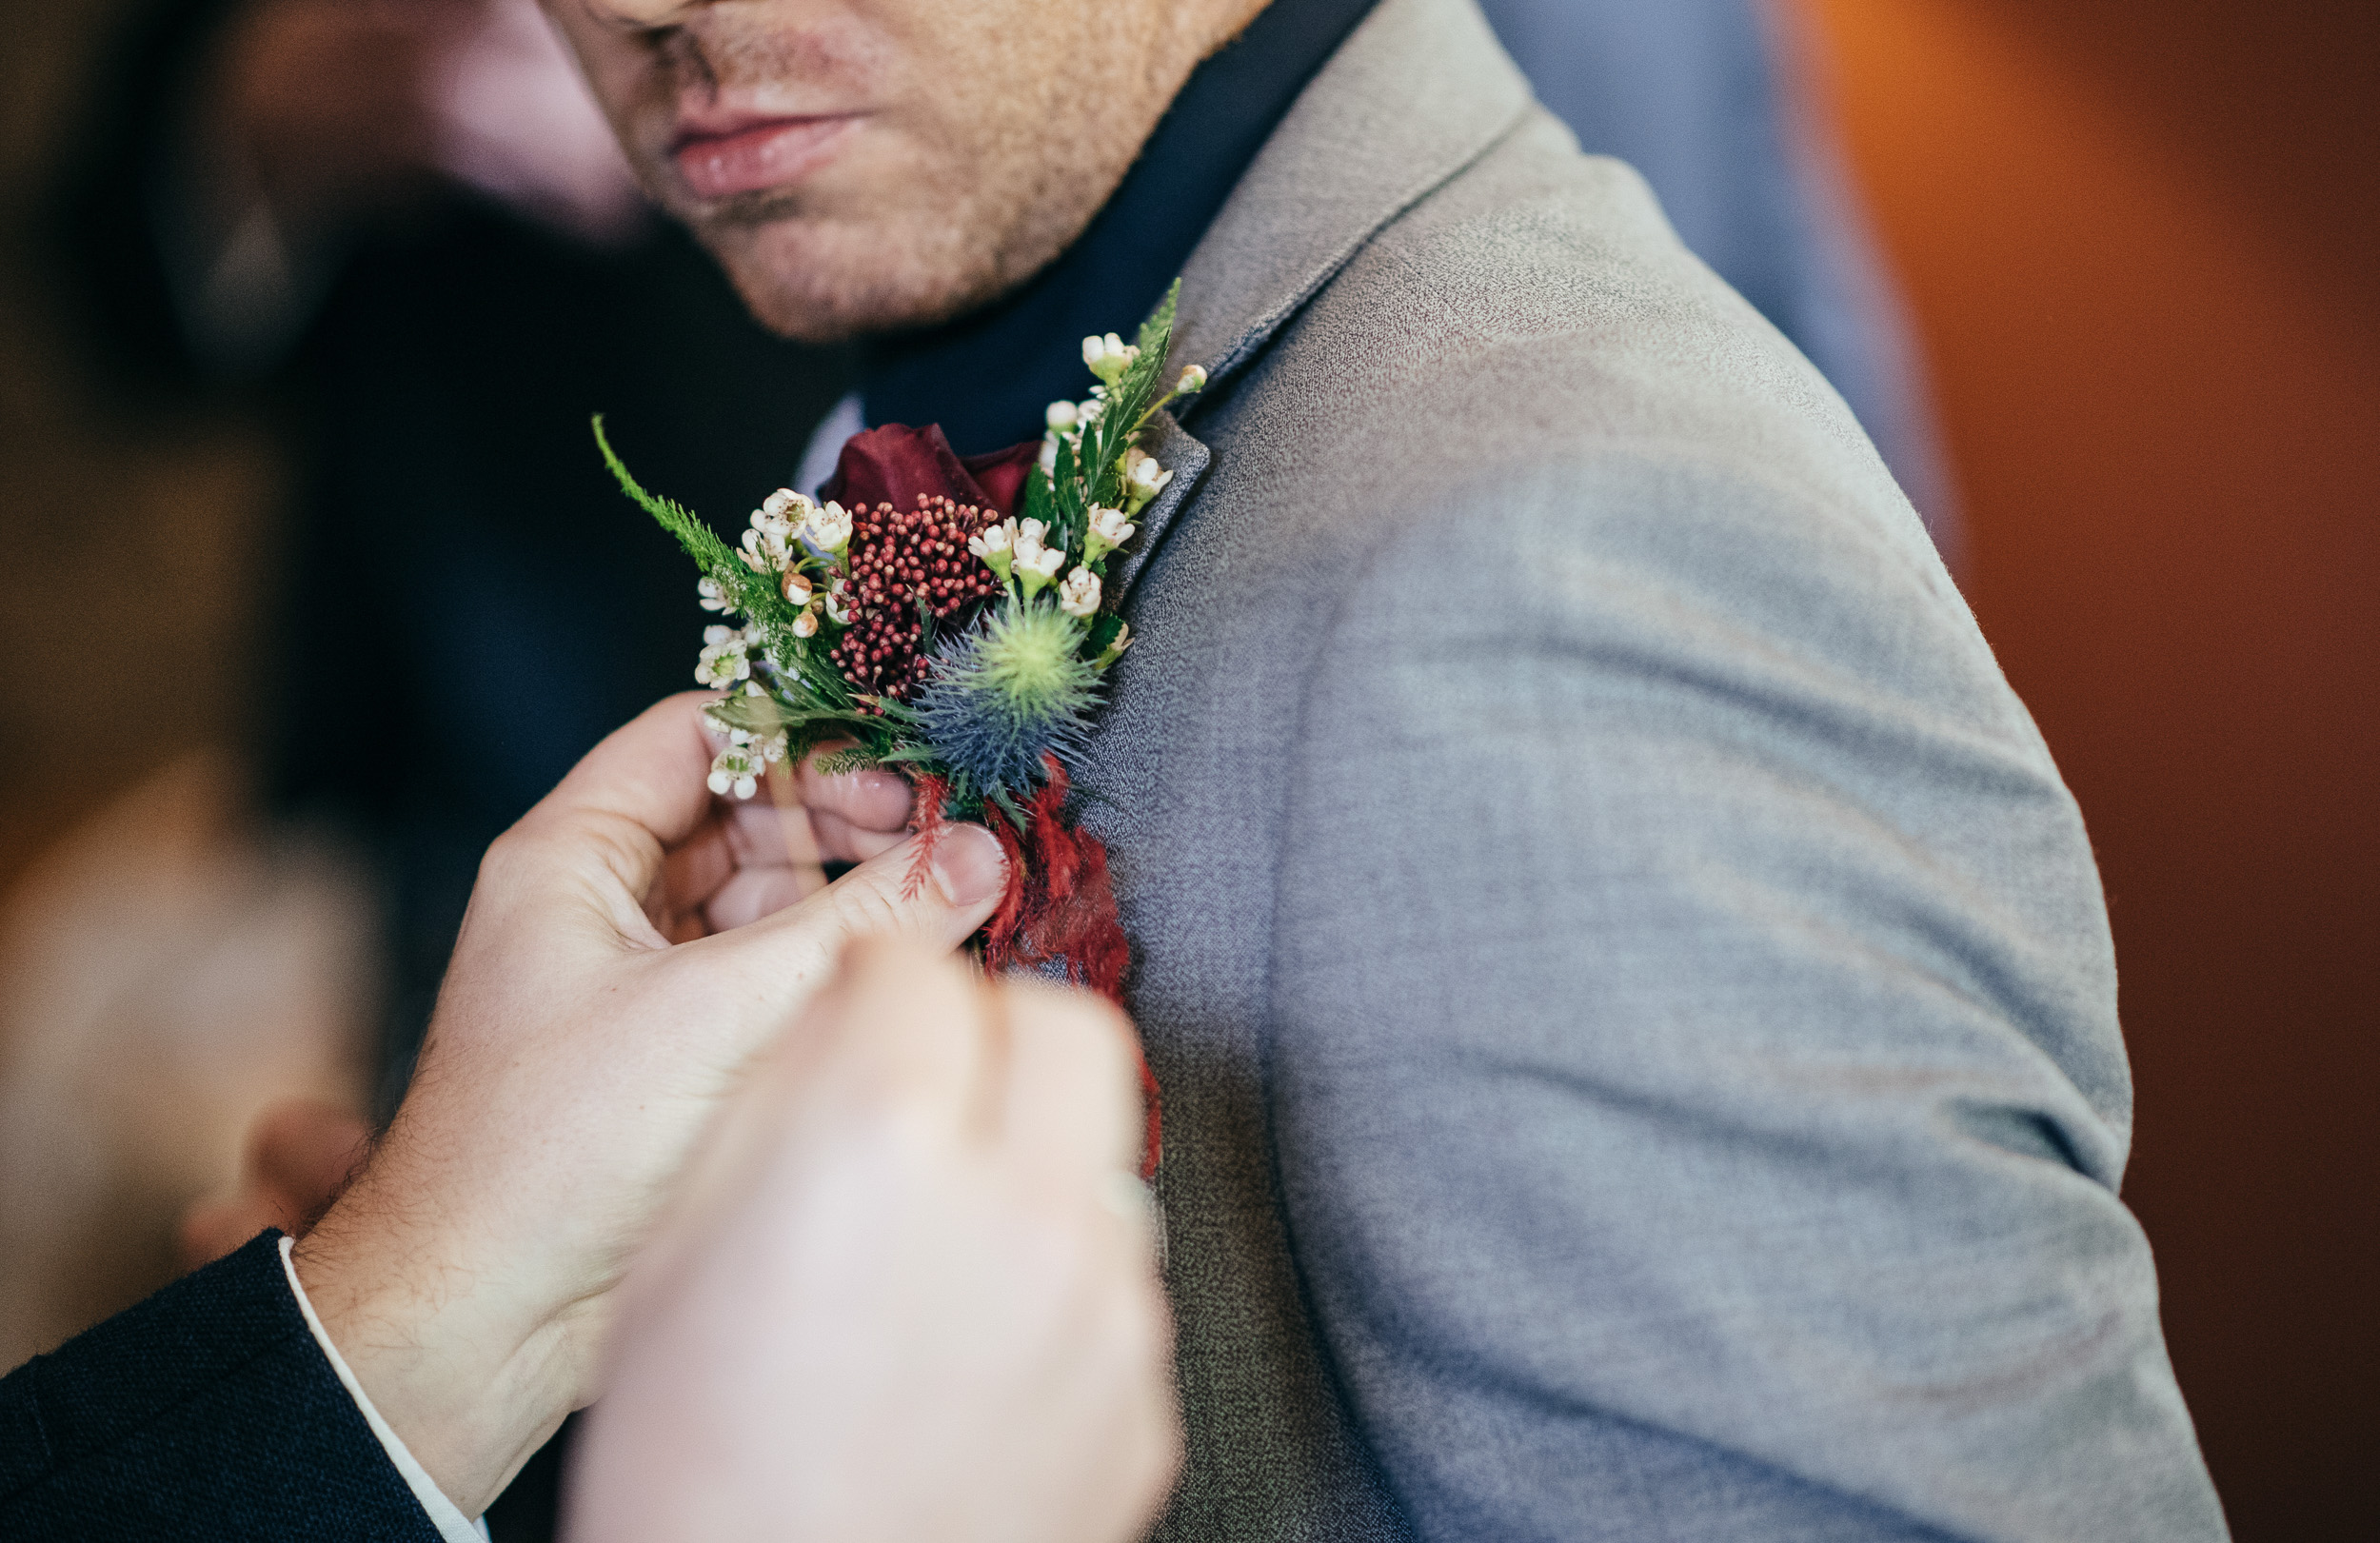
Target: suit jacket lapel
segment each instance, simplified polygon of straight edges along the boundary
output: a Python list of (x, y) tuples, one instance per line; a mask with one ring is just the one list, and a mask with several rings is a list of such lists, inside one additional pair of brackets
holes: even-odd
[(1171, 412), (1160, 412), (1151, 422), (1142, 446), (1173, 474), (1171, 481), (1136, 517), (1140, 529), (1135, 539), (1111, 561), (1108, 581), (1119, 609), (1178, 514), (1190, 499), (1212, 460), (1207, 445), (1186, 433)]
[[(1169, 370), (1196, 361), (1208, 368), (1210, 394), (1256, 357), (1285, 322), (1381, 227), (1478, 158), (1521, 122), (1536, 105), (1524, 79), (1498, 44), (1472, 0), (1381, 0), (1301, 93), (1188, 260)], [(1210, 451), (1171, 414), (1160, 414), (1148, 450), (1176, 474), (1163, 492), (1140, 513), (1139, 537), (1110, 569), (1119, 606), (1190, 502), (1210, 463)], [(1182, 417), (1194, 420), (1201, 396), (1183, 406)]]
[[(1187, 262), (1172, 367), (1195, 361), (1208, 367), (1212, 390), (1254, 358), (1283, 324), (1382, 227), (1467, 166), (1516, 128), (1536, 106), (1527, 83), (1494, 36), (1473, 0), (1382, 0), (1318, 73), (1269, 140)], [(1182, 414), (1195, 421), (1196, 401)]]

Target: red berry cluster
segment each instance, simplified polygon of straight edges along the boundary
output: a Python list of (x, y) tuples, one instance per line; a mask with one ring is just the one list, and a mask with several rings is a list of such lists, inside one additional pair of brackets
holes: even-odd
[(920, 495), (916, 509), (900, 513), (889, 503), (854, 510), (850, 548), (851, 624), (829, 652), (846, 681), (860, 690), (898, 700), (906, 697), (922, 676), (921, 601), (938, 621), (998, 593), (998, 577), (966, 548), (967, 540), (996, 521), (994, 513), (941, 496)]

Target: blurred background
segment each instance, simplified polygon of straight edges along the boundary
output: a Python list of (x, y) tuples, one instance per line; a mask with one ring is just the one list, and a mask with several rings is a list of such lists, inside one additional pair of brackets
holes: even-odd
[[(698, 618), (680, 561), (607, 486), (585, 450), (585, 415), (600, 407), (646, 480), (729, 522), (788, 471), (854, 361), (760, 335), (698, 251), (645, 211), (526, 0), (57, 0), (13, 8), (0, 87), (0, 1365), (9, 1366), (149, 1291), (320, 1180), (242, 1167), (260, 1114), (302, 1131), (279, 1149), (327, 1172), (399, 1090), (480, 847), (604, 731), (685, 676)], [(2380, 8), (2351, 0), (1488, 0), (1495, 20), (1583, 141), (1646, 168), (1687, 239), (1826, 367), (1887, 450), (2084, 804), (2112, 903), (2139, 1115), (2127, 1195), (2158, 1250), (2173, 1356), (2239, 1537), (2253, 1542), (2371, 1537), (2364, 1465), (2380, 1434), (2380, 1156), (2371, 1134), (2380, 1072)]]

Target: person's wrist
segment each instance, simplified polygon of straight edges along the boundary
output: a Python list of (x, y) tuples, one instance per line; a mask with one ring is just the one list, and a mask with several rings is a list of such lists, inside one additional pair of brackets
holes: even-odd
[(381, 1202), (381, 1188), (367, 1175), (296, 1247), (293, 1264), (326, 1333), (384, 1420), (465, 1516), (478, 1516), (578, 1402), (588, 1363), (570, 1304), (514, 1276), (504, 1251), (414, 1207)]

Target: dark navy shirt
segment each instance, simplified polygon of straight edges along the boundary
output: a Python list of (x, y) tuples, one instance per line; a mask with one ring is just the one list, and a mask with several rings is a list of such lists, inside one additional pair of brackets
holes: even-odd
[(1047, 404), (1084, 396), (1092, 384), (1081, 361), (1081, 341), (1087, 335), (1131, 331), (1160, 299), (1254, 158), (1301, 90), (1376, 0), (1276, 0), (1241, 34), (1197, 68), (1115, 193), (1076, 244), (1026, 286), (984, 309), (927, 332), (876, 343), (866, 360), (862, 395), (866, 423), (939, 424), (961, 454), (977, 453), (1041, 437)]

